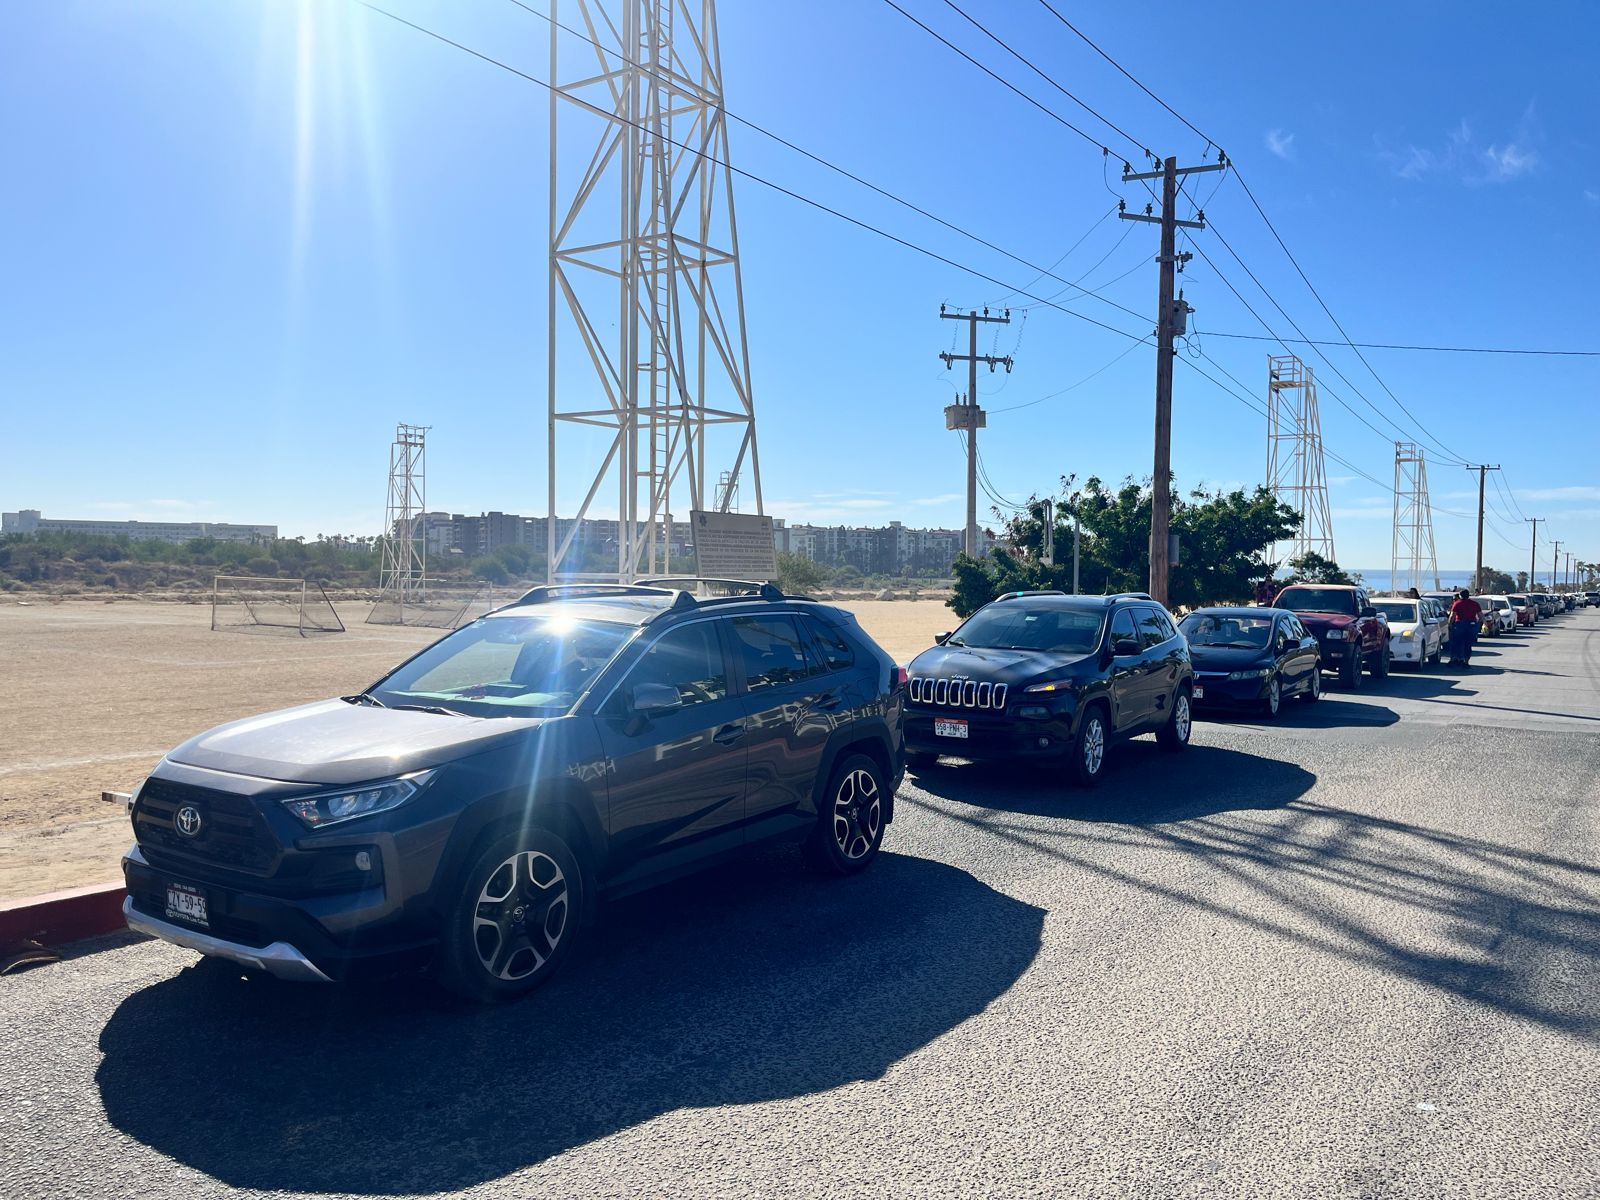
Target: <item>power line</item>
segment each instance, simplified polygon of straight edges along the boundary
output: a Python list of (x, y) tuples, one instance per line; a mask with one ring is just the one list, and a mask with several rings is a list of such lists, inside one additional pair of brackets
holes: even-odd
[(1155, 344), (1148, 339), (1132, 343), (1113, 358), (1087, 376), (1057, 391), (1025, 403), (989, 410), (989, 416), (1028, 408), (1041, 404), (1065, 394), (1091, 381), (1124, 359), (1135, 350), (1141, 347), (1150, 347)]
[[(1367, 349), (1466, 354), (1594, 358), (1600, 358), (1600, 351), (1590, 350), (1542, 349), (1506, 347), (1473, 347), (1361, 342), (1348, 343), (1341, 340), (1286, 339), (1297, 344), (1336, 347), (1357, 347)], [(1245, 340), (1286, 340), (1242, 333), (1215, 333), (1214, 336)]]

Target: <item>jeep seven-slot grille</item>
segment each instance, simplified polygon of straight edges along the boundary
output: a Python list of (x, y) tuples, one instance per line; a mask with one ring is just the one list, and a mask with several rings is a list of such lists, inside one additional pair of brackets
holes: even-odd
[[(160, 779), (149, 779), (141, 790), (134, 811), (135, 837), (153, 866), (168, 860), (209, 865), (219, 869), (261, 875), (271, 872), (279, 851), (253, 801), (246, 796)], [(179, 809), (192, 805), (200, 814), (200, 830), (192, 837), (180, 834), (174, 819)]]
[(913, 703), (942, 707), (1002, 710), (1005, 706), (1009, 685), (972, 680), (923, 677), (913, 677), (908, 680), (908, 696)]

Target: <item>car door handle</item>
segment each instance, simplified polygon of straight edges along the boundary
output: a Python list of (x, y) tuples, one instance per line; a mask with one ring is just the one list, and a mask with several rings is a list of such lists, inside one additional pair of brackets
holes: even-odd
[(842, 705), (842, 699), (838, 691), (828, 691), (817, 696), (810, 703), (809, 708), (820, 711), (835, 711)]
[(720, 728), (713, 736), (714, 741), (723, 745), (732, 745), (742, 738), (747, 729), (744, 723), (730, 723)]

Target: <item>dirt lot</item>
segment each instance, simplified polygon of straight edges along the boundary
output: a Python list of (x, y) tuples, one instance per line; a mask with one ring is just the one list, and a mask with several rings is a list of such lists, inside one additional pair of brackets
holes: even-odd
[[(389, 667), (438, 635), (437, 631), (363, 625), (366, 604), (341, 606), (348, 633), (301, 638), (292, 633), (211, 633), (207, 606), (164, 603), (71, 601), (59, 604), (0, 604), (0, 900), (118, 879), (120, 854), (129, 840), (126, 817), (99, 802), (101, 789), (132, 790), (167, 749), (208, 726), (278, 707), (359, 690)], [(954, 625), (953, 614), (938, 601), (849, 602), (867, 631), (902, 662), (932, 643), (932, 633)]]

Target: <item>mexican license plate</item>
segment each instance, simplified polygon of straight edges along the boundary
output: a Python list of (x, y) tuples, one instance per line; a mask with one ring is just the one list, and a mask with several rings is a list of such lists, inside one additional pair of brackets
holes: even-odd
[(193, 924), (209, 926), (207, 897), (197, 889), (179, 883), (169, 883), (167, 887), (166, 916), (180, 919)]
[(1196, 684), (1193, 689), (1193, 698), (1197, 700), (1204, 698), (1205, 692), (1203, 685)]
[(935, 718), (934, 723), (934, 731), (937, 736), (965, 739), (969, 737), (969, 724), (967, 720)]

